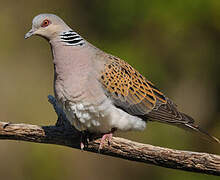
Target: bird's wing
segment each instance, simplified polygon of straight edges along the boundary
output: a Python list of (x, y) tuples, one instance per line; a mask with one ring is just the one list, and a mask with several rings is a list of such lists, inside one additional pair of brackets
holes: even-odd
[(157, 88), (149, 81), (144, 77), (136, 70), (126, 62), (116, 57), (110, 55), (108, 56), (109, 60), (105, 65), (104, 71), (102, 73), (100, 80), (102, 84), (105, 91), (106, 95), (110, 97), (114, 105), (132, 115), (139, 116), (146, 120), (158, 121), (166, 123), (186, 123), (193, 122), (193, 119), (186, 115), (178, 111), (175, 104), (170, 100)]
[(140, 117), (144, 120), (156, 121), (164, 123), (172, 124), (200, 135), (206, 139), (210, 141), (220, 143), (219, 139), (210, 135), (204, 131), (198, 126), (194, 124), (194, 120), (189, 116), (185, 114), (178, 111), (176, 106), (171, 100), (164, 96), (164, 94), (130, 65), (124, 61), (116, 57), (110, 55), (107, 57), (109, 60), (105, 65), (104, 70), (101, 75), (100, 81), (106, 94), (112, 101), (115, 106), (123, 110), (132, 115)]

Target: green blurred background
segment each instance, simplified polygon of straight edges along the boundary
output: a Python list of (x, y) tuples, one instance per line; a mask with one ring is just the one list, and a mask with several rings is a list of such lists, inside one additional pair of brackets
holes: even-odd
[[(47, 94), (53, 94), (52, 84), (53, 80), (53, 69), (49, 44), (44, 39), (35, 37), (24, 41), (24, 35), (31, 27), (32, 18), (39, 13), (55, 13), (61, 17), (76, 31), (93, 44), (106, 51), (126, 60), (160, 88), (170, 98), (179, 105), (179, 109), (194, 117), (201, 126), (213, 135), (220, 137), (220, 80), (219, 75), (220, 61), (220, 0), (214, 0), (205, 1), (199, 0), (171, 0), (167, 1), (159, 0), (110, 0), (106, 1), (96, 0), (61, 0), (16, 1), (8, 0), (1, 0), (0, 15), (0, 120), (18, 123), (22, 122), (41, 125), (50, 125), (55, 124), (56, 116), (51, 106), (47, 101)], [(183, 180), (181, 179), (215, 180), (217, 177), (168, 169), (99, 155), (54, 145), (47, 145), (13, 141), (0, 141), (0, 169), (1, 179), (8, 180), (14, 179), (18, 180), (61, 179), (98, 179), (113, 180), (125, 179), (129, 180), (140, 179)], [(208, 142), (180, 129), (157, 123), (149, 123), (147, 129), (143, 132), (133, 132), (116, 134), (139, 142), (179, 149), (220, 154), (220, 146)]]

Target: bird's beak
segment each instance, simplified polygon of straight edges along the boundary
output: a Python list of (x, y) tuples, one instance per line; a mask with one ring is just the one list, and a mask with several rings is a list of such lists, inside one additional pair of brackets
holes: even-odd
[(24, 38), (26, 39), (30, 37), (34, 34), (35, 31), (32, 29), (30, 31), (25, 34)]

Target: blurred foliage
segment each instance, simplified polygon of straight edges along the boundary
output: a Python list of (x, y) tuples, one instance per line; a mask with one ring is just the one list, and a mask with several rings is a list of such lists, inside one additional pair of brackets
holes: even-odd
[[(31, 38), (25, 42), (24, 35), (31, 27), (32, 18), (39, 13), (54, 13), (60, 16), (75, 30), (92, 43), (104, 50), (126, 60), (153, 82), (185, 112), (193, 116), (202, 127), (215, 136), (220, 137), (220, 92), (219, 63), (220, 55), (219, 51), (220, 43), (220, 0), (205, 1), (197, 0), (170, 0), (166, 1), (140, 0), (110, 0), (106, 1), (96, 0), (77, 0), (73, 1), (67, 0), (29, 1), (21, 0), (17, 2), (10, 0), (6, 1), (2, 0), (0, 8), (0, 34), (1, 38), (0, 45), (0, 117), (2, 121), (21, 122), (43, 125), (55, 124), (56, 116), (46, 98), (48, 94), (53, 94), (52, 84), (53, 80), (53, 69), (49, 45), (42, 38)], [(0, 173), (2, 179), (32, 180), (39, 179), (115, 179), (160, 179), (179, 180), (184, 179), (215, 180), (217, 177), (173, 170), (98, 155), (53, 145), (43, 145), (20, 142), (0, 141)], [(116, 134), (140, 142), (173, 148), (195, 151), (202, 151), (220, 154), (220, 147), (175, 127), (153, 123), (149, 123), (147, 129), (143, 132), (133, 132)]]

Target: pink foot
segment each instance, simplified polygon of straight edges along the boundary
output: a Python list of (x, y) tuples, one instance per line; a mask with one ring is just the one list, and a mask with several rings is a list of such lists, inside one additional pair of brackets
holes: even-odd
[(111, 133), (107, 133), (109, 134), (104, 134), (101, 139), (100, 146), (99, 144), (99, 149), (100, 151), (103, 147), (105, 141), (108, 140), (108, 143), (109, 145), (112, 139), (113, 134)]
[(80, 142), (80, 146), (81, 150), (83, 150), (85, 146), (83, 142)]

